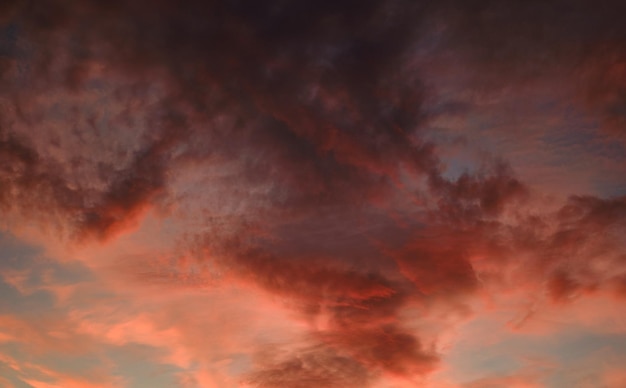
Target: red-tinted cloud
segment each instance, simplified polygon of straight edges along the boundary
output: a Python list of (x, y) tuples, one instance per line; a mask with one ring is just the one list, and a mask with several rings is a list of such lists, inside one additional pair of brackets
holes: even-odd
[[(436, 312), (467, 313), (471, 299), (513, 288), (535, 292), (556, 306), (566, 304), (580, 296), (602, 293), (624, 295), (624, 198), (573, 194), (565, 203), (543, 207), (542, 191), (518, 176), (513, 165), (493, 147), (472, 166), (448, 169), (444, 141), (437, 138), (436, 123), (471, 118), (453, 131), (467, 142), (488, 143), (480, 129), (490, 123), (494, 132), (510, 130), (503, 115), (544, 109), (522, 100), (504, 113), (496, 111), (502, 96), (516, 96), (515, 91), (576, 80), (571, 97), (548, 106), (570, 104), (594, 117), (598, 129), (619, 127), (623, 80), (624, 33), (617, 1), (614, 8), (557, 0), (540, 3), (446, 1), (438, 5), (401, 0), (382, 2), (348, 0), (336, 2), (273, 2), (261, 4), (191, 1), (179, 6), (167, 1), (60, 2), (52, 1), (6, 3), (0, 10), (0, 107), (0, 209), (12, 222), (26, 224), (34, 220), (61, 230), (68, 244), (108, 243), (136, 229), (150, 210), (159, 210), (178, 244), (171, 261), (138, 259), (115, 268), (142, 274), (123, 278), (144, 281), (197, 279), (200, 285), (212, 276), (270, 296), (293, 312), (293, 323), (305, 326), (298, 346), (288, 346), (284, 358), (266, 356), (273, 345), (261, 342), (253, 352), (253, 369), (241, 372), (246, 383), (262, 387), (369, 386), (386, 377), (409, 381), (429, 375), (441, 365), (436, 329), (427, 334), (423, 324)], [(513, 377), (478, 381), (482, 385), (527, 383)]]

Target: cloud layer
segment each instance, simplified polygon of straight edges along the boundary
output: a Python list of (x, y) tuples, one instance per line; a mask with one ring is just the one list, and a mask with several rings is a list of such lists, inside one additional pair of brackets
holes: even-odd
[[(531, 331), (533, 317), (594, 297), (621, 303), (626, 293), (626, 203), (624, 115), (626, 36), (620, 1), (600, 5), (585, 1), (510, 2), (446, 1), (435, 4), (409, 1), (266, 2), (262, 3), (189, 1), (182, 5), (167, 1), (48, 1), (7, 1), (0, 9), (0, 203), (3, 230), (78, 257), (99, 280), (92, 285), (131, 298), (109, 321), (106, 311), (70, 297), (74, 291), (43, 282), (35, 288), (57, 293), (57, 308), (66, 307), (58, 322), (84, 334), (81, 344), (102, 336), (107, 347), (141, 343), (172, 352), (158, 360), (189, 372), (177, 381), (183, 386), (322, 387), (371, 387), (460, 384), (470, 387), (546, 385), (543, 373), (503, 374), (495, 370), (471, 381), (444, 382), (435, 378), (449, 367), (444, 340), (464, 323), (490, 315), (477, 306), (480, 300), (498, 310), (512, 301), (526, 301), (513, 313), (522, 316), (503, 330)], [(203, 326), (228, 333), (228, 328), (194, 310), (205, 299), (253, 318), (250, 327), (238, 323), (225, 344)], [(0, 323), (4, 334), (16, 342), (28, 341), (15, 327), (31, 328), (29, 319), (8, 314)], [(28, 345), (65, 354), (73, 353), (48, 337), (32, 334)], [(231, 287), (258, 298), (259, 308), (251, 308)], [(223, 346), (223, 356), (194, 343)], [(19, 288), (19, 277), (3, 275), (5, 282)], [(284, 313), (285, 324), (267, 317)], [(283, 337), (276, 333), (287, 326), (294, 330)], [(158, 290), (175, 293), (176, 304)], [(188, 313), (190, 322), (174, 319)], [(133, 384), (112, 379), (110, 385)]]

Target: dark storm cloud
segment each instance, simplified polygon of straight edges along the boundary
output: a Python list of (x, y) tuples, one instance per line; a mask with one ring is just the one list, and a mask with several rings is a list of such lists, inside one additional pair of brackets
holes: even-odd
[[(278, 3), (257, 8), (235, 2), (212, 4), (192, 2), (181, 8), (166, 2), (145, 4), (138, 2), (101, 4), (73, 2), (22, 3), (15, 18), (21, 35), (33, 47), (26, 62), (31, 80), (11, 86), (15, 89), (41, 83), (47, 86), (41, 93), (65, 86), (74, 90), (80, 77), (74, 73), (79, 69), (89, 69), (90, 63), (102, 64), (111, 73), (150, 81), (165, 82), (167, 101), (157, 107), (178, 114), (181, 105), (196, 111), (196, 118), (209, 117), (226, 112), (241, 121), (224, 136), (207, 124), (198, 131), (186, 131), (186, 123), (166, 129), (165, 137), (178, 132), (178, 142), (194, 152), (194, 142), (206, 147), (205, 154), (219, 154), (227, 158), (249, 156), (254, 160), (243, 173), (252, 180), (268, 179), (290, 190), (284, 205), (299, 206), (352, 201), (359, 192), (366, 198), (390, 186), (389, 177), (401, 163), (420, 171), (435, 164), (431, 146), (416, 143), (409, 137), (420, 122), (419, 106), (421, 90), (418, 81), (401, 77), (405, 58), (415, 33), (416, 7), (400, 3), (384, 5), (375, 2), (339, 3), (332, 5), (313, 5), (309, 3)], [(112, 209), (106, 204), (129, 193), (121, 178), (110, 182), (111, 193), (103, 195), (103, 208)], [(92, 211), (84, 225), (107, 227), (109, 216)], [(139, 155), (135, 167), (146, 170), (146, 156)], [(139, 202), (148, 198), (138, 189), (131, 192)], [(161, 178), (142, 177), (153, 185)], [(17, 97), (10, 96), (11, 101), (23, 110)]]
[(133, 162), (126, 169), (114, 172), (109, 187), (95, 195), (86, 187), (72, 187), (69, 181), (63, 180), (62, 167), (44, 156), (40, 155), (25, 141), (21, 141), (10, 135), (4, 135), (5, 139), (0, 140), (0, 159), (3, 167), (0, 194), (0, 204), (7, 212), (15, 210), (37, 220), (40, 215), (67, 218), (77, 227), (78, 233), (77, 238), (92, 237), (103, 240), (116, 233), (117, 228), (135, 220), (141, 208), (163, 189), (164, 180), (159, 151), (163, 144), (154, 144), (134, 157)]

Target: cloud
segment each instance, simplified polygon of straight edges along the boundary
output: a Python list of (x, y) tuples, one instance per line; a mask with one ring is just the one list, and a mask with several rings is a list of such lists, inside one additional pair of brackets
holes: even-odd
[[(374, 386), (380, 379), (424, 377), (441, 366), (438, 343), (420, 326), (440, 309), (452, 314), (468, 315), (470, 300), (515, 287), (539, 294), (555, 305), (568, 303), (578, 297), (608, 291), (622, 296), (625, 272), (623, 250), (624, 198), (575, 195), (548, 210), (540, 208), (543, 193), (520, 177), (495, 138), (487, 136), (521, 128), (514, 120), (541, 109), (519, 97), (527, 90), (545, 90), (580, 79), (563, 94), (540, 94), (559, 108), (571, 104), (610, 128), (619, 126), (623, 49), (619, 37), (625, 34), (616, 9), (555, 0), (540, 4), (448, 1), (438, 5), (407, 1), (272, 2), (260, 4), (190, 1), (181, 6), (166, 1), (66, 2), (7, 3), (0, 11), (0, 77), (2, 117), (0, 133), (0, 206), (10, 228), (33, 221), (60, 231), (69, 245), (109, 244), (139, 228), (151, 210), (171, 224), (173, 251), (142, 259), (124, 256), (131, 263), (114, 268), (138, 275), (123, 277), (139, 283), (163, 283), (192, 292), (229, 282), (273, 298), (291, 312), (290, 323), (305, 328), (296, 337), (308, 346), (287, 346), (285, 357), (262, 359), (273, 346), (259, 339), (253, 370), (239, 371), (248, 384), (259, 386)], [(477, 163), (453, 172), (446, 168), (446, 144), (432, 134), (437, 123), (465, 119), (466, 123), (451, 131), (477, 147)], [(164, 330), (152, 327), (152, 317), (113, 326), (121, 331), (109, 341), (152, 343)], [(164, 347), (189, 340), (176, 337)], [(141, 330), (150, 334), (142, 340), (135, 338)], [(492, 124), (492, 133), (475, 130)], [(110, 335), (111, 327), (94, 326)], [(525, 383), (512, 377), (506, 384)]]
[(249, 383), (258, 387), (267, 387), (282, 386), (291, 388), (317, 386), (338, 387), (350, 387), (367, 386), (369, 382), (369, 373), (365, 367), (352, 359), (335, 354), (332, 350), (323, 348), (303, 351), (297, 354), (291, 359), (280, 362), (276, 365), (270, 365), (255, 373), (249, 377)]

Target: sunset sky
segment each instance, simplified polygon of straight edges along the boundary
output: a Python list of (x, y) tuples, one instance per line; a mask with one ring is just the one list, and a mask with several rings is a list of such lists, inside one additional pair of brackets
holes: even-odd
[(412, 388), (626, 388), (626, 1), (618, 0), (383, 0), (186, 0), (0, 0), (0, 388)]

